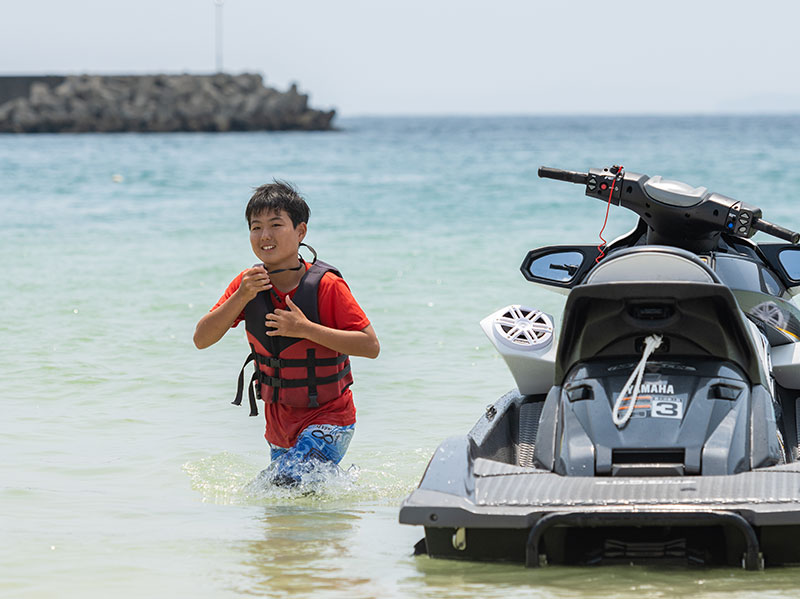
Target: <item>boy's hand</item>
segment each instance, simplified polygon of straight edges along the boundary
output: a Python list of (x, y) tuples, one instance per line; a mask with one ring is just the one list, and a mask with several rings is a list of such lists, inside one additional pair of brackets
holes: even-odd
[(306, 334), (307, 328), (310, 322), (298, 306), (292, 300), (287, 294), (286, 299), (288, 310), (277, 309), (273, 312), (266, 315), (266, 319), (265, 323), (268, 328), (267, 333), (268, 337), (277, 335), (289, 337), (306, 338)]
[(244, 271), (239, 289), (244, 296), (248, 301), (256, 297), (259, 292), (268, 290), (272, 288), (269, 275), (265, 269), (261, 266), (257, 266)]

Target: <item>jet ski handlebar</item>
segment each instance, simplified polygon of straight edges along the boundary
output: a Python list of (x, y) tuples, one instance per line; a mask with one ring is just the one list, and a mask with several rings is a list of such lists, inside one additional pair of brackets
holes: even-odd
[(780, 226), (771, 223), (759, 218), (753, 222), (752, 227), (754, 229), (766, 233), (794, 244), (800, 243), (800, 233), (795, 232)]
[(718, 193), (710, 192), (704, 187), (693, 187), (685, 183), (626, 171), (620, 165), (601, 169), (593, 168), (584, 173), (542, 166), (538, 170), (539, 177), (585, 185), (585, 195), (626, 208), (636, 213), (648, 226), (647, 243), (678, 246), (696, 252), (713, 250), (720, 233), (748, 239), (760, 231), (795, 244), (800, 243), (800, 234), (769, 222), (761, 218), (761, 209)]
[(585, 184), (589, 174), (547, 167), (540, 167), (538, 170), (538, 176), (541, 178), (546, 178), (580, 184)]

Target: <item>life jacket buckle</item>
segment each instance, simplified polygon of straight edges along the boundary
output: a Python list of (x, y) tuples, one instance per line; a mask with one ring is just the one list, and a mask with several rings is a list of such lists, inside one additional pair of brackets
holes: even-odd
[(269, 368), (280, 369), (285, 367), (285, 361), (281, 358), (270, 356), (264, 356), (256, 353), (258, 363)]
[(284, 379), (276, 377), (266, 375), (262, 373), (259, 373), (260, 382), (266, 386), (273, 388), (284, 388), (286, 385), (283, 384)]

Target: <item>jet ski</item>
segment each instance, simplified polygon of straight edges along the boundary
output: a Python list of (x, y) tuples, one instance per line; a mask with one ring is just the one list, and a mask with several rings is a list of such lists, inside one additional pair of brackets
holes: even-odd
[[(480, 324), (509, 367), (517, 386), (488, 407), (468, 434), (446, 439), (434, 453), (417, 488), (401, 504), (399, 522), (424, 527), (424, 537), (415, 550), (435, 558), (520, 562), (532, 568), (552, 564), (595, 564), (669, 562), (751, 568), (800, 563), (800, 419), (800, 312), (790, 298), (800, 292), (800, 234), (765, 220), (759, 207), (675, 180), (629, 172), (616, 166), (580, 172), (541, 167), (538, 176), (583, 185), (587, 196), (638, 214), (636, 228), (605, 246), (564, 245), (535, 248), (526, 254), (520, 270), (527, 281), (567, 295), (559, 329), (552, 315), (522, 304), (511, 304), (486, 317)], [(783, 242), (753, 242), (757, 230)]]

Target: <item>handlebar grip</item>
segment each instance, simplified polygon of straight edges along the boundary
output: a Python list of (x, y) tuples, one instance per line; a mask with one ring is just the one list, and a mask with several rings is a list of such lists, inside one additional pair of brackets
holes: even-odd
[(574, 183), (579, 184), (586, 184), (588, 178), (588, 174), (542, 166), (538, 170), (538, 176), (541, 178), (547, 178)]
[(795, 232), (761, 219), (755, 219), (752, 225), (753, 229), (764, 232), (771, 235), (789, 242), (796, 245), (800, 240), (800, 233)]

